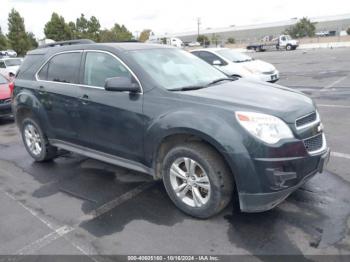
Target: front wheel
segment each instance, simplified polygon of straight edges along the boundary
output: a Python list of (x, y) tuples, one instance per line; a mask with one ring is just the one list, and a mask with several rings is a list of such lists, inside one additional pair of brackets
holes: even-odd
[(30, 118), (23, 119), (21, 126), (21, 133), (24, 144), (27, 151), (35, 161), (40, 162), (48, 161), (54, 159), (57, 155), (57, 148), (50, 145), (46, 137), (41, 129), (39, 125), (36, 121)]
[(166, 155), (164, 159), (162, 172), (163, 176), (163, 181), (168, 194), (171, 199), (178, 208), (189, 215), (200, 218), (208, 218), (218, 213), (224, 209), (230, 201), (233, 193), (233, 180), (232, 175), (222, 158), (215, 150), (205, 144), (196, 142), (177, 146), (169, 151)]
[(292, 49), (292, 45), (288, 44), (286, 47), (287, 52), (288, 51), (291, 51)]

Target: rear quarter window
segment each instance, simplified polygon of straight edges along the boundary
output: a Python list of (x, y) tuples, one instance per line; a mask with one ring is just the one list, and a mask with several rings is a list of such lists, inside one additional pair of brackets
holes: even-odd
[(18, 70), (16, 78), (19, 79), (33, 79), (36, 72), (44, 61), (43, 62), (44, 55), (42, 54), (37, 54), (35, 55), (28, 55), (25, 57), (23, 62)]

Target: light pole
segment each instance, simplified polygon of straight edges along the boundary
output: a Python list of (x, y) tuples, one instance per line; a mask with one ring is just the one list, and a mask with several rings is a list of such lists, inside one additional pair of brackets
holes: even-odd
[(197, 19), (197, 39), (198, 39), (200, 32), (201, 19), (199, 16)]

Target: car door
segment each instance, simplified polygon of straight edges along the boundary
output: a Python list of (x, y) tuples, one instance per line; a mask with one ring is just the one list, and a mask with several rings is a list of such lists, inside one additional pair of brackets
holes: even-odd
[(136, 78), (127, 66), (114, 54), (102, 51), (85, 51), (82, 71), (80, 91), (81, 95), (80, 114), (84, 122), (79, 131), (82, 145), (95, 150), (135, 161), (142, 159), (143, 155), (143, 135), (144, 123), (142, 111), (142, 104), (143, 98), (142, 93), (119, 92), (107, 91), (104, 88), (106, 79), (114, 77), (127, 77), (136, 82)]
[(73, 143), (77, 143), (79, 125), (81, 124), (81, 119), (78, 111), (80, 103), (77, 84), (79, 79), (79, 72), (82, 55), (82, 51), (76, 51), (72, 52), (67, 52), (58, 54), (52, 57), (39, 71), (37, 75), (37, 94), (36, 94), (44, 107), (47, 118), (45, 123), (48, 129), (46, 132), (50, 134), (50, 138), (61, 140)]

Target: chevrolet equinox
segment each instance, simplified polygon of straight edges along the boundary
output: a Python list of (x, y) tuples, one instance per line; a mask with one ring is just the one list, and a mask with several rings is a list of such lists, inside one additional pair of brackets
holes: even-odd
[(51, 160), (58, 156), (58, 149), (73, 152), (150, 175), (156, 180), (162, 180), (169, 197), (180, 210), (194, 217), (207, 218), (220, 212), (232, 200), (244, 212), (258, 212), (271, 209), (282, 201), (314, 175), (322, 171), (329, 158), (329, 152), (319, 114), (313, 101), (302, 93), (278, 85), (262, 82), (228, 77), (210, 65), (188, 52), (168, 46), (137, 43), (120, 43), (98, 44), (86, 40), (65, 42), (41, 47), (28, 53), (17, 75), (13, 96), (13, 111), (27, 151), (34, 160), (39, 162)]

